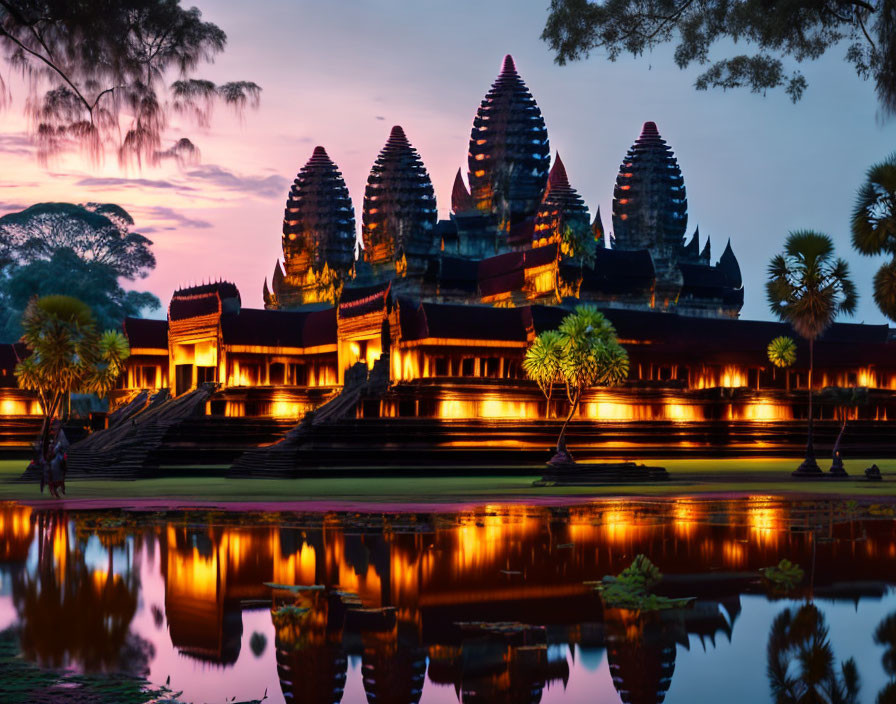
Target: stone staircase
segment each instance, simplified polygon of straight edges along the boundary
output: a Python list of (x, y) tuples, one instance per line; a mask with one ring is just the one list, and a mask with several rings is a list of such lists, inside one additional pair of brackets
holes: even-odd
[(206, 384), (177, 398), (160, 393), (146, 403), (145, 407), (118, 418), (116, 423), (107, 429), (95, 432), (69, 448), (68, 457), (68, 478), (83, 478), (100, 475), (104, 478), (129, 479), (144, 477), (152, 467), (149, 461), (151, 453), (160, 446), (170, 429), (188, 418), (202, 415), (207, 401), (214, 391), (214, 385)]

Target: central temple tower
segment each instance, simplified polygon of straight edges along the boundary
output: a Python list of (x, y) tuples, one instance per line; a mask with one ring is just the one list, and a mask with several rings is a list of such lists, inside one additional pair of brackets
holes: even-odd
[(550, 150), (547, 131), (541, 112), (528, 88), (518, 74), (512, 56), (506, 55), (501, 72), (482, 101), (474, 119), (468, 154), (469, 181), (473, 208), (482, 213), (490, 213), (498, 226), (499, 247), (523, 247), (531, 245), (535, 215), (544, 194), (550, 166)]

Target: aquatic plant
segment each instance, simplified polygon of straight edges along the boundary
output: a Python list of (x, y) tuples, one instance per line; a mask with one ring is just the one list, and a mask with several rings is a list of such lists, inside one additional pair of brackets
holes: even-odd
[(772, 591), (785, 594), (792, 591), (801, 584), (804, 576), (804, 570), (797, 564), (783, 558), (778, 565), (759, 569), (759, 572), (772, 588)]
[(683, 608), (691, 602), (693, 598), (672, 598), (654, 594), (651, 590), (663, 579), (660, 571), (644, 554), (638, 554), (630, 565), (617, 576), (604, 576), (602, 581), (591, 583), (600, 595), (605, 605), (612, 608), (620, 608), (641, 611), (654, 611), (675, 608)]

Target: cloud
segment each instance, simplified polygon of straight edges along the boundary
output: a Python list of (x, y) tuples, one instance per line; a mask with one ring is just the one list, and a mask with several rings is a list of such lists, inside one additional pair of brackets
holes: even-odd
[(0, 215), (9, 213), (18, 212), (24, 210), (30, 206), (24, 204), (18, 203), (0, 202)]
[(196, 189), (174, 181), (155, 179), (111, 177), (85, 177), (77, 181), (74, 185), (89, 187), (99, 187), (146, 188), (167, 189), (191, 191)]
[(25, 133), (0, 133), (0, 152), (7, 154), (33, 155), (35, 150), (33, 145)]
[(386, 118), (385, 117), (380, 115), (376, 115), (375, 118), (376, 120), (381, 121), (385, 121)]
[(282, 196), (285, 192), (289, 183), (285, 178), (279, 175), (259, 176), (246, 176), (236, 174), (222, 167), (212, 164), (207, 164), (192, 168), (185, 174), (189, 178), (213, 184), (222, 189), (264, 197), (273, 197)]
[(146, 227), (138, 227), (140, 234), (149, 234), (157, 232), (177, 230), (181, 228), (208, 229), (213, 227), (213, 223), (197, 218), (191, 217), (166, 206), (140, 206), (132, 209), (139, 214), (139, 219), (154, 223)]

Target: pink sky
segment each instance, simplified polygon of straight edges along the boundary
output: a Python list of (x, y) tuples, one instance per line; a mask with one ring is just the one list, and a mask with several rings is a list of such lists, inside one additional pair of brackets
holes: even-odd
[(280, 255), (282, 216), (289, 185), (316, 145), (323, 144), (346, 178), (359, 223), (366, 176), (392, 125), (401, 124), (431, 173), (442, 218), (447, 216), (454, 173), (465, 161), (474, 111), (498, 72), (504, 54), (510, 52), (544, 113), (553, 152), (561, 152), (571, 181), (594, 212), (599, 205), (609, 228), (613, 185), (619, 163), (645, 120), (653, 120), (678, 156), (689, 195), (689, 235), (696, 225), (712, 238), (715, 259), (730, 236), (747, 285), (744, 317), (768, 318), (762, 287), (766, 265), (790, 229), (815, 228), (833, 235), (840, 253), (851, 262), (862, 298), (856, 321), (884, 322), (870, 298), (870, 279), (879, 262), (858, 256), (849, 249), (848, 224), (855, 191), (869, 165), (889, 154), (896, 142), (896, 122), (879, 120), (872, 85), (858, 80), (838, 49), (820, 62), (802, 67), (811, 85), (803, 101), (793, 106), (784, 94), (698, 93), (692, 87), (697, 71), (678, 71), (666, 50), (639, 60), (606, 61), (600, 56), (566, 67), (555, 66), (547, 46), (539, 38), (546, 15), (544, 3), (454, 1), (450, 3), (348, 0), (339, 3), (200, 0), (204, 16), (227, 31), (230, 45), (216, 63), (198, 73), (216, 80), (252, 79), (263, 87), (261, 108), (239, 120), (220, 109), (209, 132), (173, 124), (170, 139), (188, 133), (202, 150), (202, 164), (180, 171), (172, 165), (122, 174), (113, 158), (97, 169), (77, 156), (64, 157), (47, 169), (39, 168), (24, 138), (23, 92), (14, 93), (14, 105), (0, 116), (0, 150), (3, 160), (1, 213), (42, 201), (115, 202), (126, 208), (155, 243), (158, 269), (134, 287), (154, 291), (166, 306), (174, 287), (210, 278), (225, 277), (239, 285), (245, 306), (261, 306), (261, 285)]

